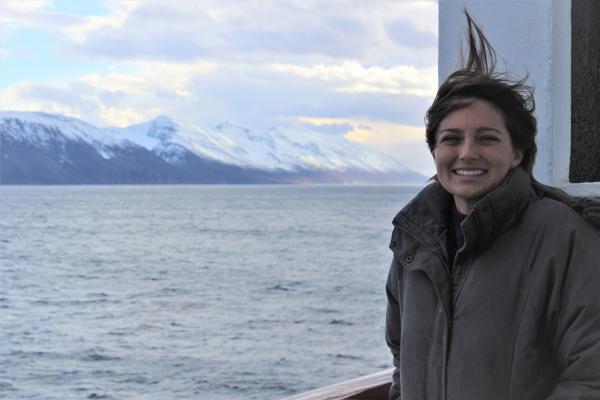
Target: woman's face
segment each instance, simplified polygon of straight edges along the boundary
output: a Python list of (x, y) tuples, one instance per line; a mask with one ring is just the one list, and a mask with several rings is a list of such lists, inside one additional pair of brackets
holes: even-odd
[(439, 182), (446, 190), (454, 196), (457, 209), (464, 214), (470, 212), (476, 202), (502, 182), (509, 170), (519, 165), (523, 156), (521, 151), (513, 149), (510, 136), (506, 128), (501, 113), (489, 102), (482, 100), (474, 100), (471, 104), (448, 114), (441, 122), (437, 131), (435, 147), (432, 152), (436, 167)]

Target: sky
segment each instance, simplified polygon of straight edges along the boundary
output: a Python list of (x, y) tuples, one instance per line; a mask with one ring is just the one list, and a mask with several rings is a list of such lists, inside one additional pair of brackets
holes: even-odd
[(0, 110), (50, 112), (78, 118), (97, 126), (127, 126), (165, 115), (177, 122), (210, 128), (228, 120), (259, 131), (275, 127), (304, 126), (371, 146), (394, 157), (410, 168), (430, 176), (435, 172), (425, 141), (423, 117), (437, 90), (437, 3), (433, 0), (266, 0), (0, 0)]

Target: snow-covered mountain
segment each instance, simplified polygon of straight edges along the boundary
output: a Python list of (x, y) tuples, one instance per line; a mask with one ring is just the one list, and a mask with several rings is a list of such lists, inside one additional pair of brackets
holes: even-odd
[(351, 142), (341, 137), (304, 129), (283, 129), (272, 128), (265, 132), (252, 130), (238, 124), (226, 122), (212, 129), (177, 123), (163, 116), (150, 121), (125, 128), (98, 128), (77, 119), (54, 114), (30, 112), (0, 112), (0, 177), (2, 183), (229, 183), (288, 182), (423, 182), (423, 176), (411, 171), (392, 158), (365, 146)]

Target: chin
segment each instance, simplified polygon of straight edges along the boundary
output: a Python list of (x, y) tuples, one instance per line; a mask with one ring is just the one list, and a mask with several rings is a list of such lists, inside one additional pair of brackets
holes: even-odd
[(451, 192), (455, 198), (456, 197), (457, 197), (470, 202), (478, 200), (487, 194), (490, 190), (479, 190), (475, 191), (471, 190), (456, 190)]

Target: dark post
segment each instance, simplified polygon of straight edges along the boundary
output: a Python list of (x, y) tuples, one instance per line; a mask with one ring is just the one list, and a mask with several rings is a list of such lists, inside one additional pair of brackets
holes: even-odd
[(572, 0), (571, 23), (572, 42), (571, 50), (571, 154), (569, 178), (571, 182), (600, 182), (600, 1), (594, 0)]

